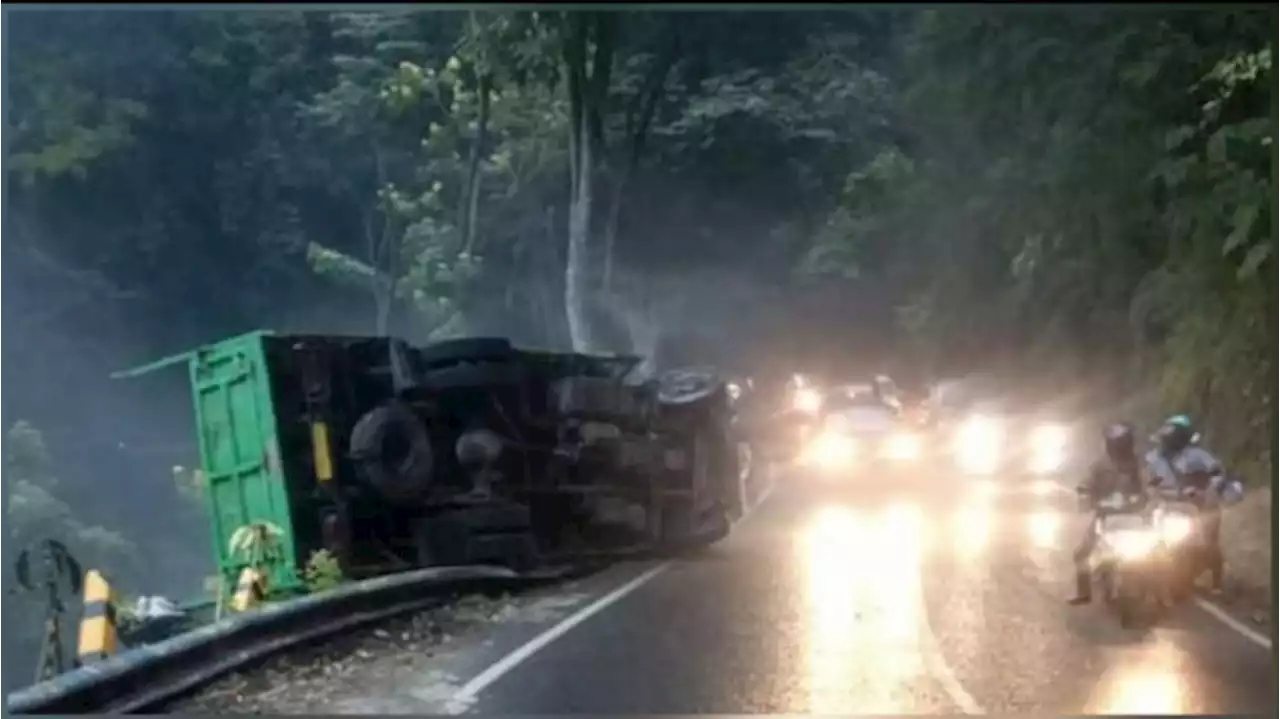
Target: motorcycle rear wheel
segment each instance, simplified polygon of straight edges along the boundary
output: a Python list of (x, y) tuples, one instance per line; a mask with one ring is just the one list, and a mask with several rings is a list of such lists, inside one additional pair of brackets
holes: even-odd
[(1151, 606), (1153, 597), (1149, 591), (1149, 584), (1144, 576), (1128, 576), (1120, 570), (1116, 570), (1113, 579), (1115, 598), (1113, 604), (1117, 613), (1121, 627), (1125, 629), (1135, 628), (1154, 617), (1148, 610)]

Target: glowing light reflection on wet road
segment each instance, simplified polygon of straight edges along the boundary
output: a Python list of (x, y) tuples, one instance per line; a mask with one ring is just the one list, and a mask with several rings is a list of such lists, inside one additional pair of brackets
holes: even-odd
[(919, 649), (921, 623), (920, 574), (926, 532), (918, 507), (900, 503), (877, 512), (859, 513), (843, 507), (825, 507), (814, 516), (800, 544), (807, 578), (807, 621), (806, 654), (810, 712), (824, 714), (902, 713), (912, 711), (908, 691), (925, 673)]
[(1181, 647), (1166, 641), (1158, 641), (1122, 662), (1117, 662), (1112, 672), (1099, 683), (1086, 714), (1111, 715), (1172, 715), (1192, 713), (1202, 713), (1190, 706), (1186, 683), (1181, 675), (1190, 659)]

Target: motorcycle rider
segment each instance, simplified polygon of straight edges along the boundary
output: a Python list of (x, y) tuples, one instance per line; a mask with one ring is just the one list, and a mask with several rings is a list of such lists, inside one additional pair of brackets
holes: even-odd
[(1217, 594), (1221, 591), (1223, 575), (1223, 558), (1220, 544), (1221, 510), (1220, 496), (1226, 482), (1225, 470), (1217, 458), (1197, 443), (1198, 435), (1189, 417), (1180, 413), (1167, 419), (1155, 436), (1158, 446), (1147, 454), (1146, 461), (1155, 485), (1161, 493), (1190, 493), (1190, 498), (1199, 508), (1202, 535), (1207, 545), (1207, 560), (1212, 581), (1210, 590)]
[(1115, 423), (1106, 427), (1103, 432), (1105, 453), (1092, 463), (1084, 481), (1077, 489), (1077, 494), (1089, 502), (1094, 514), (1084, 537), (1074, 553), (1076, 595), (1068, 601), (1074, 606), (1091, 602), (1091, 578), (1089, 562), (1098, 540), (1096, 525), (1106, 511), (1099, 506), (1101, 501), (1117, 491), (1129, 496), (1139, 495), (1145, 498), (1146, 492), (1143, 469), (1137, 453), (1133, 426), (1127, 423)]

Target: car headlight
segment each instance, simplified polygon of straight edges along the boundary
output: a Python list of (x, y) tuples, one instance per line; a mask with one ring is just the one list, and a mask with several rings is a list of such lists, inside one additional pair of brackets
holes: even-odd
[(968, 471), (985, 472), (993, 471), (998, 467), (1002, 448), (1003, 432), (998, 422), (988, 417), (972, 417), (962, 426), (956, 438), (956, 453), (962, 468)]
[(1122, 559), (1138, 559), (1146, 556), (1154, 550), (1158, 541), (1157, 535), (1151, 531), (1141, 530), (1114, 531), (1107, 538), (1108, 542)]
[(1029, 469), (1035, 473), (1041, 474), (1053, 472), (1061, 468), (1066, 458), (1067, 431), (1064, 427), (1054, 424), (1046, 424), (1035, 428), (1030, 438), (1030, 450)]
[(977, 445), (991, 447), (999, 445), (1002, 439), (1002, 429), (997, 421), (992, 418), (982, 416), (976, 416), (968, 419), (961, 427), (957, 439), (962, 445)]
[(816, 390), (809, 388), (801, 388), (796, 390), (793, 400), (793, 405), (795, 409), (806, 412), (817, 412), (821, 407), (821, 396)]
[(922, 443), (918, 436), (910, 434), (900, 434), (890, 438), (885, 447), (885, 452), (891, 459), (916, 459), (922, 452)]
[(1160, 535), (1162, 540), (1170, 544), (1175, 544), (1184, 540), (1191, 534), (1193, 527), (1193, 522), (1191, 518), (1180, 514), (1168, 514), (1161, 517), (1160, 528)]
[(839, 468), (847, 465), (853, 458), (856, 452), (856, 446), (850, 437), (837, 432), (825, 431), (817, 436), (810, 445), (806, 455), (809, 463), (825, 468)]
[(1061, 469), (1066, 458), (1060, 454), (1045, 453), (1043, 454), (1036, 454), (1032, 456), (1028, 469), (1034, 474), (1044, 475), (1054, 473)]

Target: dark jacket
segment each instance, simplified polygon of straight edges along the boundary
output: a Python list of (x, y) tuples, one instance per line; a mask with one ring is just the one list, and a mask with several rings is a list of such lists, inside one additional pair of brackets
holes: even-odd
[(1080, 493), (1088, 498), (1091, 503), (1095, 505), (1113, 493), (1118, 491), (1130, 495), (1144, 494), (1146, 487), (1143, 470), (1140, 461), (1135, 457), (1131, 463), (1118, 463), (1109, 456), (1104, 456), (1092, 462), (1084, 481), (1079, 488)]

